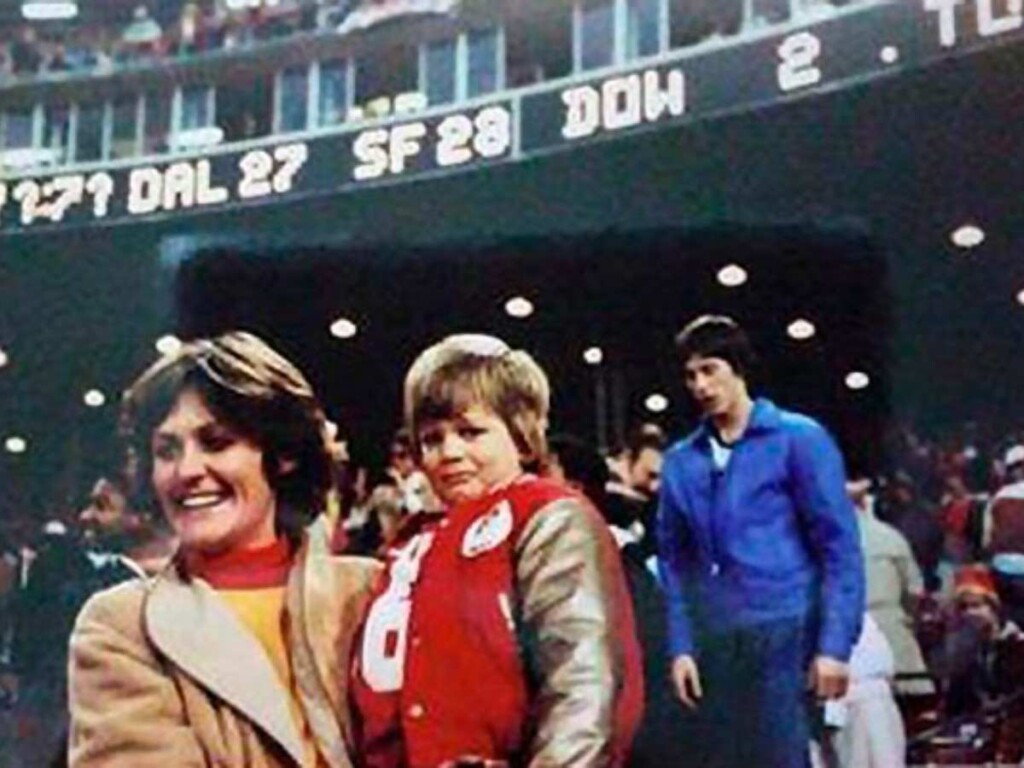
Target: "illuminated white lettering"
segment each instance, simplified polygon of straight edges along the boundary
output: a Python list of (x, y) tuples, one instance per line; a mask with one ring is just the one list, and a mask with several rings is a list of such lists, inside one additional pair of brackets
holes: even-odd
[(56, 177), (53, 181), (52, 186), (57, 196), (50, 207), (50, 219), (55, 222), (61, 221), (69, 207), (82, 202), (85, 188), (85, 178), (81, 175)]
[(607, 130), (614, 130), (631, 127), (640, 124), (642, 119), (641, 106), (642, 97), (640, 76), (635, 73), (626, 77), (610, 79), (602, 84), (602, 117), (603, 127)]
[(565, 123), (562, 129), (562, 136), (567, 139), (575, 139), (587, 137), (593, 134), (598, 130), (600, 123), (600, 93), (590, 86), (581, 86), (563, 92), (562, 97), (563, 102), (567, 108)]
[(667, 72), (666, 83), (662, 89), (659, 73), (655, 70), (650, 70), (644, 73), (644, 102), (645, 112), (644, 116), (647, 122), (656, 122), (666, 111), (670, 117), (680, 117), (686, 112), (686, 99), (685, 76), (681, 70), (674, 69)]
[(510, 149), (512, 141), (511, 116), (508, 110), (501, 106), (493, 106), (481, 110), (474, 120), (475, 134), (473, 141), (473, 147), (478, 154), (486, 158), (493, 158), (501, 156)]
[(407, 168), (406, 161), (420, 154), (421, 146), (419, 142), (427, 133), (426, 124), (419, 122), (396, 126), (392, 128), (390, 146), (390, 169), (393, 174), (400, 174)]
[(282, 193), (290, 191), (293, 187), (295, 178), (308, 159), (308, 147), (303, 142), (277, 147), (274, 152), (274, 158), (281, 163), (273, 178), (273, 188), (275, 192)]
[(239, 167), (243, 175), (238, 186), (238, 194), (240, 198), (247, 199), (269, 195), (273, 189), (270, 179), (273, 169), (273, 158), (266, 150), (253, 150), (243, 155), (239, 162)]
[(1008, 14), (997, 19), (993, 8), (994, 0), (978, 0), (978, 26), (980, 35), (988, 37), (1012, 31), (1021, 27), (1024, 22), (1024, 2), (1020, 0), (1007, 0), (1006, 9)]
[(90, 176), (86, 183), (86, 190), (93, 198), (93, 213), (95, 218), (103, 218), (109, 213), (109, 202), (114, 192), (115, 185), (112, 177), (106, 172), (98, 172)]
[(226, 188), (211, 186), (211, 166), (209, 161), (204, 159), (197, 162), (195, 180), (196, 185), (195, 200), (200, 205), (207, 205), (223, 203), (229, 199), (229, 193)]
[(462, 164), (468, 162), (473, 159), (473, 152), (468, 146), (474, 134), (473, 123), (468, 116), (460, 114), (447, 117), (438, 125), (437, 130), (439, 141), (436, 153), (436, 158), (438, 166), (447, 167)]
[(605, 80), (598, 90), (588, 85), (571, 88), (562, 93), (562, 99), (567, 109), (561, 135), (568, 140), (589, 137), (600, 130), (615, 131), (638, 126), (645, 122), (652, 123), (666, 117), (679, 117), (686, 113), (686, 86), (685, 75), (681, 70), (673, 69), (662, 75), (656, 69)]
[(353, 175), (356, 180), (367, 180), (380, 177), (387, 171), (389, 159), (387, 150), (385, 146), (388, 140), (388, 131), (384, 129), (373, 129), (361, 133), (355, 140), (353, 146), (353, 153), (360, 164), (354, 168)]
[(167, 212), (179, 207), (187, 209), (192, 207), (195, 203), (195, 170), (189, 162), (179, 162), (171, 165), (164, 171), (164, 181), (162, 206)]
[(955, 11), (956, 7), (963, 4), (963, 0), (924, 0), (924, 9), (938, 14), (940, 44), (945, 47), (953, 47), (956, 42), (956, 24)]
[(24, 180), (14, 187), (12, 195), (13, 199), (21, 204), (20, 221), (25, 226), (31, 225), (40, 214), (39, 205), (41, 193), (39, 185), (35, 181), (29, 180)]
[(142, 167), (133, 170), (129, 177), (129, 191), (127, 205), (128, 212), (133, 215), (151, 213), (157, 210), (161, 204), (163, 185), (163, 177), (158, 169), (151, 167)]
[(779, 86), (782, 91), (787, 92), (817, 84), (822, 78), (821, 70), (813, 64), (821, 54), (821, 44), (819, 38), (808, 32), (799, 32), (785, 38), (777, 49), (781, 61), (777, 73)]

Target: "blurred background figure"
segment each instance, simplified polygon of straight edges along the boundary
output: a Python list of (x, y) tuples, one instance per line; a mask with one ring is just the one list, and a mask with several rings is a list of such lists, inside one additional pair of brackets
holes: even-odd
[(983, 544), (990, 553), (995, 554), (1006, 552), (1024, 553), (1024, 445), (1015, 444), (1006, 451), (1003, 458), (1003, 480), (1001, 486), (992, 498), (985, 511), (984, 522)]
[[(862, 550), (864, 555), (868, 613), (886, 639), (893, 658), (894, 674), (919, 676), (927, 671), (922, 652), (914, 633), (914, 618), (919, 602), (925, 595), (924, 583), (913, 553), (906, 539), (896, 528), (878, 520), (875, 515), (871, 481), (866, 478), (859, 478), (847, 483), (847, 491), (856, 510)], [(917, 679), (902, 683), (907, 692), (916, 693), (931, 692), (934, 687), (929, 680)]]

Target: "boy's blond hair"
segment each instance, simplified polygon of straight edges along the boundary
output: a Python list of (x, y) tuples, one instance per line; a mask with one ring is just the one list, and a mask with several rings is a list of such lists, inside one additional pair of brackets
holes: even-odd
[(550, 400), (550, 388), (546, 374), (527, 352), (513, 349), (496, 337), (480, 334), (459, 334), (447, 337), (420, 354), (407, 373), (404, 386), (404, 410), (406, 422), (413, 436), (414, 451), (420, 451), (419, 433), (427, 421), (451, 418), (474, 404), (484, 405), (500, 417), (508, 428), (524, 463), (541, 462), (547, 455), (546, 433)]

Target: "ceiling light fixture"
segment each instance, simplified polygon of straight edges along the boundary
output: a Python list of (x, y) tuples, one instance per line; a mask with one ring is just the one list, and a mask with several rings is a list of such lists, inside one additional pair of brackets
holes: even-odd
[(594, 366), (600, 365), (603, 362), (604, 356), (603, 350), (597, 346), (592, 346), (583, 351), (583, 359), (586, 364)]
[(805, 319), (801, 318), (790, 323), (787, 328), (787, 333), (790, 338), (799, 341), (807, 340), (816, 335), (816, 328), (813, 323)]
[(653, 413), (661, 413), (668, 409), (669, 401), (662, 393), (651, 393), (645, 400), (645, 406), (647, 410)]
[(534, 311), (534, 304), (524, 297), (520, 296), (516, 296), (507, 300), (504, 307), (507, 314), (512, 317), (519, 319), (523, 319), (532, 315)]
[(738, 287), (747, 282), (748, 274), (746, 270), (737, 264), (730, 264), (720, 269), (717, 275), (717, 279), (720, 284), (726, 287), (731, 288)]
[(331, 323), (330, 330), (331, 335), (340, 339), (350, 339), (356, 336), (358, 332), (358, 326), (348, 318), (342, 317)]
[(19, 436), (11, 436), (6, 439), (5, 444), (5, 449), (12, 454), (23, 454), (27, 449), (28, 445), (26, 440)]
[(83, 394), (83, 401), (85, 405), (91, 408), (98, 408), (102, 406), (106, 403), (106, 398), (103, 392), (98, 389), (91, 389)]
[(852, 390), (862, 390), (868, 387), (870, 383), (870, 377), (864, 371), (851, 371), (845, 378), (845, 383), (848, 388)]
[(158, 353), (165, 356), (174, 354), (181, 349), (182, 343), (178, 337), (172, 334), (168, 334), (158, 338), (154, 345)]
[(21, 7), (21, 14), (26, 20), (37, 21), (69, 20), (76, 17), (78, 13), (77, 3), (72, 0), (23, 0)]
[(965, 224), (953, 231), (950, 238), (954, 245), (960, 248), (967, 249), (975, 248), (983, 243), (985, 239), (985, 232), (978, 226), (971, 224)]

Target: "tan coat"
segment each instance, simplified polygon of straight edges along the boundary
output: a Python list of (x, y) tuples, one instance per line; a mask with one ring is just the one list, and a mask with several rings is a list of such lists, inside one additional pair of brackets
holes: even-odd
[[(199, 579), (184, 582), (173, 566), (156, 578), (126, 583), (97, 594), (82, 609), (71, 638), (70, 679), (70, 768), (292, 768), (303, 765), (303, 743), (289, 706), (288, 695), (256, 638), (250, 634), (211, 587)], [(322, 531), (310, 535), (296, 558), (286, 589), (286, 607), (291, 618), (288, 639), (297, 689), (320, 751), (330, 768), (351, 768), (352, 737), (347, 684), (350, 654), (377, 564), (364, 559), (331, 556)]]

